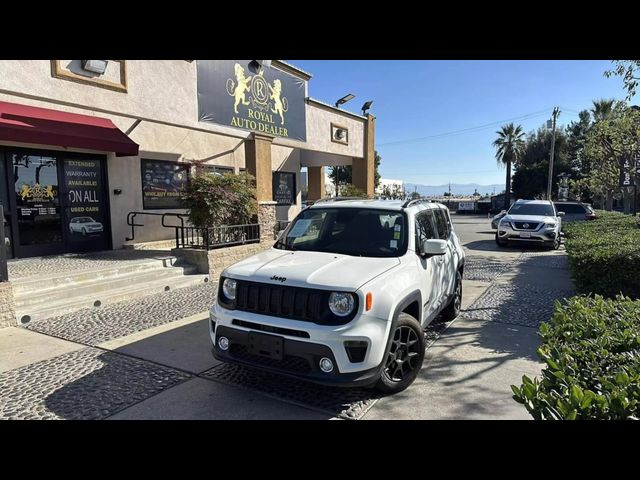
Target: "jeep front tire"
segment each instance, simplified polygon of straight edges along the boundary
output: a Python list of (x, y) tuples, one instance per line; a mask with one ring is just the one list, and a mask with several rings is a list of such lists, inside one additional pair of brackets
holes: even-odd
[(396, 393), (404, 390), (411, 385), (416, 378), (424, 360), (425, 350), (424, 334), (420, 324), (415, 318), (406, 313), (401, 313), (390, 335), (391, 337), (384, 359), (384, 364), (378, 381), (375, 387), (378, 391), (387, 394)]

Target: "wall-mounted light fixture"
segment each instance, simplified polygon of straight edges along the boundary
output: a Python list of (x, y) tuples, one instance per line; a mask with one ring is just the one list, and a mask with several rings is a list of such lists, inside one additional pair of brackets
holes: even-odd
[(362, 107), (362, 114), (363, 116), (366, 115), (367, 111), (370, 109), (373, 102), (374, 101), (368, 101), (364, 103)]
[(83, 70), (89, 71), (100, 75), (105, 73), (107, 66), (108, 60), (81, 60), (81, 65)]
[(122, 194), (122, 190), (120, 189), (114, 189), (113, 191), (114, 195), (118, 195)]
[(336, 101), (335, 106), (338, 108), (345, 103), (355, 98), (355, 95), (350, 93), (348, 94)]

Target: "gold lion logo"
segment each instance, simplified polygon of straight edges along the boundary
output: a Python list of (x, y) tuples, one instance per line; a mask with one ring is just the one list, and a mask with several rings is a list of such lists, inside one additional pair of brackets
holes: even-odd
[(272, 112), (278, 114), (281, 120), (281, 125), (285, 125), (284, 116), (284, 111), (286, 110), (283, 104), (283, 99), (281, 98), (282, 88), (281, 81), (275, 78), (273, 88), (270, 84), (268, 89), (272, 92), (270, 98), (274, 101), (274, 105), (271, 109)]
[(23, 183), (22, 188), (19, 194), (21, 198), (21, 200), (24, 200), (30, 196), (30, 192), (31, 190), (29, 186)]
[(241, 103), (246, 106), (249, 105), (249, 101), (244, 97), (249, 90), (249, 84), (252, 77), (246, 77), (245, 75), (244, 68), (240, 64), (236, 63), (234, 67), (237, 84), (235, 87), (233, 94), (235, 98), (234, 109), (235, 113), (238, 114), (238, 105)]

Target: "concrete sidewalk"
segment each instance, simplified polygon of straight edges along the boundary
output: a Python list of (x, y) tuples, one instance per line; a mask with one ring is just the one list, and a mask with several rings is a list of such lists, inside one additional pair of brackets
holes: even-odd
[(424, 365), (415, 383), (402, 394), (380, 398), (372, 390), (330, 388), (217, 362), (211, 355), (206, 309), (215, 294), (215, 285), (204, 285), (42, 321), (23, 327), (0, 328), (0, 418), (25, 419), (56, 418), (67, 419), (482, 419), (529, 419), (525, 409), (511, 399), (510, 385), (520, 383), (522, 375), (538, 375), (542, 366), (535, 353), (539, 342), (536, 332), (540, 322), (549, 320), (554, 300), (573, 293), (564, 251), (550, 252), (497, 249), (484, 219), (466, 218), (456, 226), (468, 257), (463, 284), (463, 314), (446, 328), (440, 323), (427, 332), (433, 342), (427, 350)]
[(539, 341), (537, 330), (540, 323), (549, 319), (552, 311), (554, 298), (572, 295), (572, 284), (569, 275), (564, 252), (521, 252), (516, 259), (509, 259), (510, 264), (491, 283), (464, 281), (464, 313), (454, 321), (427, 352), (422, 370), (414, 384), (402, 394), (381, 398), (363, 419), (532, 419), (525, 409), (511, 398), (511, 385), (520, 385), (522, 375), (537, 376), (543, 367), (536, 354)]

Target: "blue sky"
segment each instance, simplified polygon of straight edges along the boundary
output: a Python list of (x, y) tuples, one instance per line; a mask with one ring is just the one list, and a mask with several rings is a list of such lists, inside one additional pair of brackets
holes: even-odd
[[(612, 65), (609, 60), (572, 61), (568, 60), (554, 61), (414, 61), (290, 60), (293, 64), (311, 73), (313, 77), (309, 83), (309, 95), (330, 104), (350, 92), (357, 96), (342, 108), (359, 113), (364, 101), (374, 100), (370, 112), (376, 116), (376, 148), (382, 156), (381, 173), (384, 178), (399, 178), (407, 182), (437, 185), (448, 183), (470, 183), (491, 184), (504, 182), (504, 170), (496, 165), (494, 149), (491, 144), (502, 121), (512, 119), (517, 124), (521, 124), (527, 133), (538, 128), (550, 118), (554, 105), (561, 108), (559, 124), (564, 125), (577, 118), (577, 111), (591, 107), (592, 99), (605, 98), (624, 99), (625, 95), (620, 77), (605, 78), (602, 73)], [(422, 140), (412, 140), (495, 123), (500, 123), (471, 131)]]

